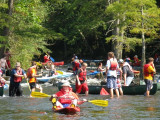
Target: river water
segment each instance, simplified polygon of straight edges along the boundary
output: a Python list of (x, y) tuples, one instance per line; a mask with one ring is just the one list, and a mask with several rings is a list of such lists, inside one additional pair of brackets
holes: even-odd
[[(60, 120), (83, 120), (96, 120), (125, 119), (129, 120), (136, 119), (160, 119), (160, 92), (158, 92), (154, 95), (149, 97), (146, 97), (142, 95), (133, 96), (125, 95), (119, 98), (117, 98), (109, 99), (109, 96), (91, 95), (87, 97), (83, 96), (85, 95), (80, 95), (80, 99), (85, 98), (90, 99), (88, 100), (101, 99), (108, 99), (109, 103), (108, 107), (99, 107), (87, 102), (81, 105), (80, 104), (81, 112), (78, 113), (74, 115), (67, 115), (58, 113), (54, 113), (51, 108), (52, 108), (52, 105), (48, 98), (30, 98), (29, 95), (30, 94), (28, 86), (24, 83), (22, 83), (23, 89), (23, 97), (8, 97), (8, 90), (5, 90), (4, 97), (0, 97), (0, 120), (21, 120), (19, 119), (28, 120)], [(52, 85), (44, 85), (42, 86), (44, 89), (44, 93), (50, 94), (50, 95), (58, 91), (57, 87), (53, 87)]]

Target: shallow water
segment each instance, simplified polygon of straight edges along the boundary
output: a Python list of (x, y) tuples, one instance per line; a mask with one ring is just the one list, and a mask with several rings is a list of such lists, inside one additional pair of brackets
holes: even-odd
[[(55, 119), (64, 120), (81, 120), (79, 119), (88, 120), (96, 120), (117, 119), (160, 119), (160, 103), (159, 105), (160, 99), (160, 92), (157, 92), (154, 96), (146, 97), (142, 95), (140, 96), (126, 96), (126, 95), (119, 98), (117, 98), (109, 99), (109, 103), (108, 107), (102, 107), (96, 106), (90, 103), (85, 103), (81, 105), (80, 104), (81, 112), (78, 113), (74, 115), (68, 115), (56, 113), (55, 114), (52, 110), (52, 105), (48, 98), (30, 98), (29, 95), (29, 91), (28, 86), (24, 85), (23, 90), (23, 97), (8, 97), (8, 90), (5, 90), (5, 95), (4, 97), (0, 97), (0, 107), (1, 105), (0, 114), (0, 120), (16, 120), (20, 119), (31, 120), (51, 120)], [(57, 90), (57, 88), (52, 86), (46, 85), (41, 86), (44, 88), (44, 93), (51, 94), (55, 93)], [(109, 98), (109, 97), (97, 95), (89, 95), (87, 98), (91, 100), (96, 99), (104, 99)], [(79, 99), (86, 98), (84, 95), (81, 95)]]

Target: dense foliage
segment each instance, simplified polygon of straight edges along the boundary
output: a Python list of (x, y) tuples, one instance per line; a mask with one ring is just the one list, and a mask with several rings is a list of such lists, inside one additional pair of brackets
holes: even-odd
[[(41, 60), (44, 53), (50, 50), (51, 56), (58, 60), (68, 60), (72, 57), (73, 53), (79, 54), (77, 55), (82, 58), (99, 59), (105, 59), (108, 51), (114, 50), (119, 58), (123, 57), (121, 56), (122, 52), (134, 51), (136, 46), (142, 46), (142, 34), (144, 32), (145, 42), (150, 42), (156, 39), (159, 39), (159, 35), (156, 33), (159, 29), (159, 24), (160, 13), (155, 0), (114, 0), (110, 1), (104, 0), (0, 0), (0, 36), (1, 48), (9, 48), (12, 55), (12, 65), (17, 61), (23, 62), (23, 67), (27, 68), (29, 64), (32, 59)], [(8, 6), (12, 4), (12, 7)], [(143, 9), (143, 15), (142, 12), (142, 7)], [(13, 2), (13, 4), (9, 3)], [(142, 24), (144, 25), (142, 28)]]

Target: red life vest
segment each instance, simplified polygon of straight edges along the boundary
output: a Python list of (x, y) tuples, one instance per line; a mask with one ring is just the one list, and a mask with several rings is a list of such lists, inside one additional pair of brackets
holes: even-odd
[(73, 94), (72, 89), (71, 87), (68, 93), (64, 93), (66, 92), (62, 89), (58, 92), (56, 93), (57, 97), (63, 97), (63, 96), (66, 98), (58, 98), (58, 101), (62, 104), (71, 104), (72, 102), (71, 98), (70, 100), (69, 97), (70, 96), (75, 97), (76, 100), (77, 98), (72, 94), (72, 92)]
[[(153, 77), (153, 72), (151, 73), (149, 73), (148, 68), (148, 67), (152, 65), (148, 64), (145, 64), (144, 67), (144, 76), (149, 76), (149, 74), (151, 74)], [(152, 67), (153, 67), (154, 66), (152, 66)]]
[(110, 63), (111, 65), (109, 69), (112, 70), (116, 70), (117, 69), (117, 65), (118, 65), (117, 61), (113, 59), (113, 61), (110, 60)]
[(86, 70), (84, 71), (81, 67), (79, 75), (79, 80), (81, 81), (86, 80), (86, 76), (87, 74)]
[[(22, 81), (22, 77), (18, 77), (14, 76), (14, 82), (21, 82)], [(23, 73), (22, 74), (22, 69), (18, 70), (16, 70), (17, 75), (22, 75)]]
[(80, 63), (76, 62), (74, 62), (73, 71), (75, 71), (79, 69), (80, 67)]
[(5, 84), (5, 80), (2, 78), (0, 78), (0, 87), (3, 87)]

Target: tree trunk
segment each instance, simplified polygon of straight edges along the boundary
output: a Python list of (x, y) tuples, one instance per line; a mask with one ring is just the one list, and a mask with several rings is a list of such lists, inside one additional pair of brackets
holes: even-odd
[(122, 58), (122, 42), (123, 41), (119, 40), (120, 36), (120, 28), (117, 26), (120, 24), (120, 20), (118, 18), (116, 22), (115, 21), (116, 27), (112, 34), (116, 36), (115, 37), (113, 41), (113, 44), (112, 49), (114, 53), (116, 58), (118, 59)]
[[(13, 6), (14, 0), (9, 0), (8, 3), (8, 9), (9, 7), (7, 14), (10, 16), (12, 16)], [(6, 42), (1, 42), (2, 45), (3, 43), (3, 47), (0, 48), (0, 57), (1, 59), (4, 53), (5, 47)], [(8, 27), (5, 27), (3, 31), (3, 36), (9, 36), (10, 32)], [(6, 20), (9, 25), (9, 23), (10, 21), (7, 19)], [(4, 0), (4, 2), (5, 2), (5, 1)]]
[(142, 53), (141, 66), (142, 71), (141, 69), (142, 72), (141, 77), (143, 80), (143, 74), (144, 70), (143, 72), (143, 67), (146, 62), (145, 55), (145, 37), (144, 28), (144, 24), (143, 20), (144, 22), (143, 17), (143, 13), (144, 15), (143, 10), (143, 5), (141, 10), (142, 20), (142, 24), (141, 22), (142, 26), (142, 31), (141, 35), (142, 39)]

